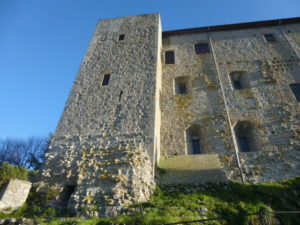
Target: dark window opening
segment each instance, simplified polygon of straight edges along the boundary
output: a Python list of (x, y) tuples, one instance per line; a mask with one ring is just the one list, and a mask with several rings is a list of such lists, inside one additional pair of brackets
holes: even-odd
[(193, 154), (200, 154), (201, 152), (200, 144), (199, 139), (198, 137), (194, 137), (193, 136), (192, 141)]
[(179, 83), (178, 85), (179, 89), (179, 93), (177, 94), (187, 94), (187, 89), (186, 84), (183, 83)]
[(242, 84), (241, 86), (240, 80), (234, 80), (233, 83), (235, 89), (242, 89)]
[(265, 34), (264, 36), (267, 42), (275, 42), (275, 38), (273, 34)]
[(125, 40), (125, 34), (121, 34), (120, 36), (119, 34), (119, 39), (117, 40), (121, 41)]
[(75, 189), (75, 185), (65, 185), (65, 186), (61, 194), (61, 198), (60, 199), (62, 203), (63, 206), (66, 207), (67, 207), (69, 201), (72, 194), (74, 193)]
[(290, 87), (295, 97), (298, 102), (300, 101), (300, 83), (295, 83), (297, 84), (290, 84)]
[(240, 149), (240, 151), (244, 152), (248, 152), (250, 151), (249, 144), (247, 137), (243, 136), (239, 136), (241, 137), (238, 137)]
[(206, 43), (198, 43), (200, 44), (195, 44), (195, 52), (196, 54), (200, 54), (209, 53), (210, 52), (209, 45)]
[(237, 90), (248, 88), (249, 88), (249, 86), (246, 74), (244, 73), (246, 72), (240, 71), (235, 71), (230, 73), (230, 77), (232, 84), (233, 88)]
[(110, 74), (105, 74), (102, 82), (102, 86), (107, 86), (109, 84), (110, 78)]
[(174, 83), (175, 90), (175, 94), (186, 94), (190, 93), (189, 79), (190, 78), (186, 76), (183, 76), (175, 78)]
[(205, 130), (199, 125), (195, 125), (197, 124), (190, 126), (186, 131), (186, 138), (187, 154), (201, 154), (205, 153), (205, 149), (207, 146), (205, 134)]
[(165, 54), (165, 64), (175, 64), (175, 56), (174, 51), (166, 51)]
[(119, 102), (120, 102), (122, 97), (123, 91), (120, 91), (119, 98)]
[(248, 121), (240, 121), (235, 125), (234, 132), (235, 130), (235, 135), (238, 146), (240, 152), (249, 152), (262, 150), (262, 145), (260, 139), (260, 135), (255, 123)]

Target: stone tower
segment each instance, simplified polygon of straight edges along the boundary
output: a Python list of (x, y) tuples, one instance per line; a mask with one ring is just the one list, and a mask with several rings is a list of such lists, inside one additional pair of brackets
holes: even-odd
[(57, 204), (68, 208), (76, 212), (80, 212), (84, 209), (88, 213), (94, 215), (109, 215), (113, 212), (118, 211), (121, 206), (143, 201), (148, 199), (154, 187), (154, 160), (159, 149), (159, 124), (154, 122), (160, 120), (158, 111), (160, 83), (160, 54), (161, 30), (159, 14), (153, 14), (102, 20), (98, 24), (71, 91), (64, 111), (50, 145), (50, 150), (46, 157), (46, 162), (42, 169), (43, 188), (55, 188), (60, 193)]
[(103, 20), (98, 25), (77, 76), (59, 124), (51, 141), (51, 145), (41, 172), (40, 189), (55, 188), (58, 194), (56, 205), (78, 213), (87, 213), (91, 215), (111, 215), (121, 211), (122, 206), (147, 200), (154, 189), (154, 167), (158, 167), (165, 172), (156, 175), (156, 184), (176, 185), (178, 184), (197, 185), (207, 182), (219, 183), (234, 180), (256, 183), (282, 180), (300, 175), (300, 40), (300, 18), (295, 18), (179, 30), (162, 32), (159, 14), (144, 15)]

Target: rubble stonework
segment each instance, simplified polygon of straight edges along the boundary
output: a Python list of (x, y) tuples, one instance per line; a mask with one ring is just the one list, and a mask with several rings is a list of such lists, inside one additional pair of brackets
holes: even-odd
[[(144, 15), (104, 20), (99, 22), (75, 81), (64, 111), (50, 145), (50, 149), (46, 156), (46, 161), (41, 170), (40, 189), (55, 188), (58, 194), (55, 204), (61, 207), (67, 207), (70, 211), (92, 215), (113, 215), (121, 211), (123, 206), (148, 200), (154, 188), (155, 165), (162, 174), (156, 174), (158, 184), (199, 184), (207, 182), (226, 183), (229, 179), (251, 182), (268, 182), (300, 176), (300, 111), (299, 104), (289, 85), (300, 82), (300, 19), (275, 20), (267, 23), (262, 22), (162, 32), (159, 14)], [(174, 63), (167, 64), (165, 60), (166, 51), (174, 51)], [(246, 141), (249, 152), (243, 152), (241, 141)], [(276, 41), (268, 42), (265, 35), (271, 33)], [(208, 46), (203, 50), (194, 50), (197, 44)], [(104, 77), (110, 75), (108, 85), (103, 85)]]
[[(50, 144), (50, 149), (46, 156), (46, 161), (41, 170), (41, 179), (40, 188), (44, 189), (51, 188), (56, 189), (58, 194), (56, 205), (68, 207), (74, 213), (87, 213), (91, 215), (110, 215), (115, 212), (122, 206), (147, 200), (154, 189), (154, 160), (156, 149), (155, 113), (158, 102), (154, 101), (159, 92), (156, 76), (159, 58), (160, 26), (160, 19), (158, 14), (138, 16), (103, 20), (99, 22), (75, 81), (64, 111), (58, 126)], [(110, 74), (109, 84), (105, 86), (101, 85), (106, 74)], [(119, 35), (125, 35), (124, 40), (119, 40)]]
[[(300, 82), (300, 61), (299, 56), (300, 28), (298, 20), (298, 24), (290, 24), (253, 28), (205, 32), (179, 31), (163, 33), (163, 46), (162, 53), (171, 50), (175, 52), (175, 64), (164, 65), (162, 69), (161, 120), (161, 153), (164, 157), (188, 154), (186, 129), (195, 124), (201, 127), (202, 145), (202, 153), (209, 154), (218, 153), (223, 164), (228, 179), (242, 180), (254, 182), (271, 181), (290, 178), (300, 175), (299, 171), (300, 135), (300, 113), (299, 102), (295, 98), (289, 85)], [(245, 122), (252, 125), (253, 129), (246, 132), (251, 133), (251, 152), (240, 152), (235, 130), (239, 122)], [(229, 74), (241, 71), (247, 85), (244, 89), (235, 89)], [(187, 82), (188, 94), (175, 94), (176, 85), (175, 80), (183, 76)], [(209, 52), (204, 54), (195, 54), (194, 45), (198, 43), (207, 43), (209, 47)], [(264, 37), (265, 34), (273, 34), (276, 41), (268, 43)], [(277, 157), (283, 154), (289, 157)], [(240, 163), (236, 162), (238, 156)]]

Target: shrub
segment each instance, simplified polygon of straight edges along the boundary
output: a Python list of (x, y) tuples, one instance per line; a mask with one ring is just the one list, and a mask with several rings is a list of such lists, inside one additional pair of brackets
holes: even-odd
[(35, 173), (34, 171), (30, 171), (26, 169), (23, 167), (17, 166), (13, 166), (7, 163), (3, 163), (0, 167), (0, 187), (5, 184), (8, 183), (11, 178), (14, 178), (22, 180), (29, 180), (30, 176), (34, 174)]

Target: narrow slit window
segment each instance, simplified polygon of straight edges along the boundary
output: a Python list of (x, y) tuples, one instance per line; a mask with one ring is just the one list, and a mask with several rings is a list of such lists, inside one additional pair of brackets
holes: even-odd
[(300, 101), (300, 83), (295, 83), (297, 84), (290, 84), (290, 87), (295, 97), (298, 102)]
[(197, 43), (199, 44), (195, 44), (195, 53), (198, 54), (203, 54), (208, 53), (210, 52), (209, 45), (206, 43)]
[(165, 54), (165, 64), (175, 64), (175, 56), (174, 51), (166, 51)]
[(120, 33), (119, 38), (118, 40), (121, 41), (125, 40), (125, 34), (121, 34)]
[(265, 34), (264, 36), (267, 42), (275, 42), (275, 38), (273, 34)]
[(119, 98), (119, 103), (121, 101), (122, 97), (123, 91), (120, 91)]
[(102, 82), (102, 86), (108, 86), (110, 79), (110, 74), (105, 74)]

